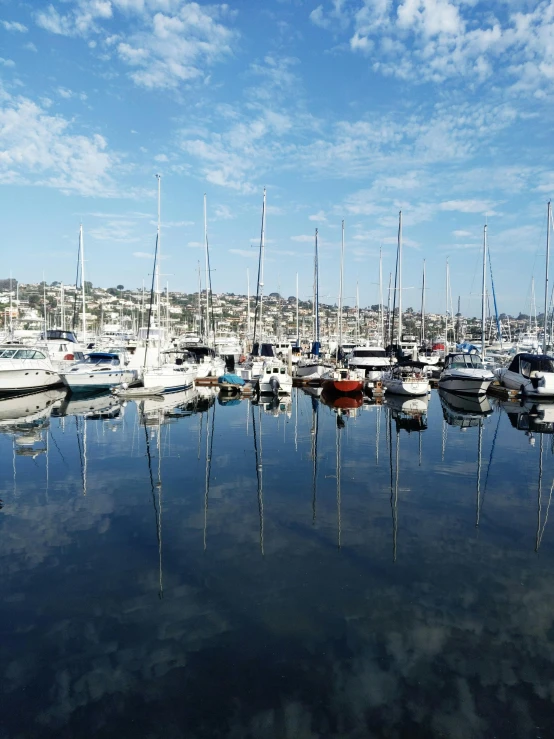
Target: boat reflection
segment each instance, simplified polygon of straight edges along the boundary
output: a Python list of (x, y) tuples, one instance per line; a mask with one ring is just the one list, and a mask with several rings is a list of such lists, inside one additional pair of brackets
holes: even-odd
[(53, 416), (59, 417), (74, 416), (82, 416), (93, 419), (108, 418), (112, 418), (119, 413), (123, 402), (118, 398), (110, 393), (105, 391), (97, 394), (82, 395), (68, 394), (63, 398), (62, 402), (55, 407), (53, 411)]
[(487, 396), (464, 396), (458, 395), (439, 389), (439, 395), (443, 412), (444, 419), (448, 425), (455, 426), (461, 428), (475, 427), (480, 425), (482, 419), (492, 414), (493, 410), (491, 405)]
[(47, 431), (50, 425), (50, 420), (55, 404), (65, 396), (65, 390), (53, 389), (37, 393), (8, 397), (0, 401), (0, 433), (13, 436), (13, 449), (14, 455), (35, 457), (47, 451), (47, 440), (43, 436), (43, 431)]
[(200, 398), (196, 388), (191, 388), (168, 394), (161, 394), (143, 398), (138, 404), (141, 421), (147, 425), (158, 425), (173, 422), (182, 417), (206, 410), (215, 403), (215, 395), (205, 398), (200, 403)]
[(339, 410), (352, 410), (360, 408), (364, 402), (364, 396), (362, 392), (354, 393), (350, 395), (340, 395), (329, 393), (324, 390), (320, 396), (323, 403), (328, 407)]
[(554, 403), (537, 403), (529, 400), (522, 402), (505, 402), (498, 404), (507, 415), (513, 428), (526, 432), (528, 434), (534, 433), (543, 434), (554, 434)]
[(397, 430), (403, 429), (408, 432), (420, 432), (426, 430), (428, 426), (427, 416), (429, 400), (427, 396), (419, 397), (409, 397), (397, 395), (386, 396), (386, 405), (390, 410), (392, 419), (395, 420)]

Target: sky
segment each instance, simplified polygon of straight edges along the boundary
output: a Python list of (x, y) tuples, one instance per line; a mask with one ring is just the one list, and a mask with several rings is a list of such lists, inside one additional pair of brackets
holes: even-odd
[(75, 281), (79, 223), (84, 224), (85, 274), (95, 285), (137, 287), (150, 284), (156, 235), (156, 173), (161, 174), (161, 280), (174, 290), (195, 291), (203, 271), (203, 197), (206, 192), (213, 291), (246, 293), (249, 269), (251, 292), (255, 292), (263, 187), (267, 188), (265, 291), (295, 295), (297, 272), (301, 300), (312, 294), (314, 230), (319, 229), (321, 302), (337, 302), (342, 219), (345, 223), (345, 304), (354, 305), (357, 285), (362, 306), (379, 300), (379, 252), (382, 248), (385, 303), (389, 276), (394, 270), (399, 210), (403, 215), (403, 305), (419, 309), (423, 260), (427, 271), (427, 309), (444, 310), (447, 257), (453, 298), (467, 315), (479, 315), (483, 227), (486, 221), (499, 312), (529, 312), (533, 276), (539, 312), (543, 305), (547, 202), (553, 191), (554, 2), (450, 0), (239, 0), (225, 5), (166, 0), (0, 0), (0, 215), (2, 226), (1, 279), (12, 275), (21, 281)]

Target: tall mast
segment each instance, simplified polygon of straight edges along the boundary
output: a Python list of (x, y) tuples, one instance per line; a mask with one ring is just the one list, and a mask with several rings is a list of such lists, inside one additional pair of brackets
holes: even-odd
[(316, 345), (312, 350), (315, 348), (317, 356), (319, 356), (320, 342), (319, 308), (319, 293), (318, 250), (318, 230), (316, 227), (315, 232), (315, 246), (314, 269), (314, 316), (315, 322), (314, 341)]
[(445, 319), (445, 357), (448, 350), (448, 324), (449, 302), (449, 260), (447, 256), (446, 263), (446, 278), (445, 276), (446, 284), (446, 288), (445, 286), (446, 294)]
[(342, 219), (341, 242), (340, 273), (339, 288), (338, 324), (337, 361), (339, 355), (339, 351), (342, 344), (342, 310), (343, 288), (344, 251), (345, 222)]
[(260, 280), (259, 284), (260, 294), (260, 332), (261, 344), (263, 340), (263, 298), (264, 276), (265, 238), (265, 226), (266, 204), (266, 189), (264, 186), (263, 195), (262, 222), (261, 230), (260, 251), (261, 266), (260, 264)]
[(421, 312), (421, 342), (423, 346), (425, 339), (425, 300), (426, 278), (426, 262), (424, 258), (423, 263), (422, 291)]
[(62, 330), (65, 330), (66, 326), (65, 321), (65, 300), (64, 285), (62, 281), (61, 286), (61, 293), (60, 297), (61, 301), (61, 316), (60, 314), (61, 326)]
[(359, 305), (359, 284), (357, 280), (356, 285), (356, 343), (359, 344), (359, 326), (360, 322)]
[(379, 319), (380, 335), (380, 339), (385, 345), (384, 328), (384, 318), (383, 295), (382, 266), (382, 248), (380, 245), (379, 262)]
[(544, 314), (543, 352), (543, 354), (546, 354), (547, 346), (547, 324), (548, 302), (549, 263), (550, 237), (551, 211), (551, 202), (548, 200), (547, 209), (547, 227), (546, 250), (545, 277), (545, 291)]
[(250, 336), (250, 287), (249, 270), (247, 267), (247, 335), (246, 340), (248, 343)]
[(485, 224), (484, 228), (483, 251), (482, 287), (482, 308), (481, 327), (482, 359), (485, 359), (485, 338), (486, 328), (485, 324), (486, 320), (486, 269), (487, 243), (487, 225)]
[(205, 337), (206, 343), (209, 343), (209, 297), (208, 293), (209, 275), (208, 250), (207, 220), (207, 200), (206, 193), (204, 193), (204, 236), (206, 280), (205, 278), (206, 294), (206, 299), (205, 303), (206, 309), (206, 335)]
[(83, 338), (83, 345), (86, 345), (86, 309), (85, 286), (85, 271), (84, 248), (83, 228), (81, 223), (80, 228), (80, 236), (81, 270), (82, 294), (82, 316)]
[(299, 339), (299, 279), (298, 272), (296, 272), (296, 329), (297, 341), (296, 343), (298, 348), (300, 346)]
[(201, 305), (201, 276), (200, 263), (198, 259), (198, 335), (200, 339), (202, 332), (202, 326)]
[(399, 312), (398, 317), (398, 345), (401, 352), (402, 330), (402, 210), (399, 214), (398, 241), (398, 308)]
[(156, 268), (155, 281), (156, 285), (157, 305), (158, 337), (158, 354), (160, 349), (161, 337), (160, 333), (161, 327), (161, 307), (160, 284), (160, 270), (159, 268), (161, 256), (161, 175), (156, 174), (158, 191), (157, 189), (157, 249)]

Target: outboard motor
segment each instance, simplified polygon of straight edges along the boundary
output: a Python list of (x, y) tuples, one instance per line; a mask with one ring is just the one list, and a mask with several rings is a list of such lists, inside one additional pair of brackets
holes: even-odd
[(274, 394), (275, 395), (277, 395), (279, 390), (280, 385), (279, 380), (277, 376), (271, 376), (269, 383), (271, 387)]

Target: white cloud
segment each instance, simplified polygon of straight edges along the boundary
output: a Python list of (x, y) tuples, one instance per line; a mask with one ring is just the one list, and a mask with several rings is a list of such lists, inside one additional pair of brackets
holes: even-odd
[(472, 232), (464, 230), (455, 230), (452, 233), (455, 237), (460, 238), (469, 237), (473, 236)]
[(311, 215), (308, 217), (310, 221), (319, 222), (324, 222), (327, 220), (324, 210), (319, 210), (318, 213)]
[(453, 200), (441, 202), (439, 208), (444, 211), (456, 211), (466, 213), (474, 213), (494, 215), (495, 203), (489, 201), (473, 200)]
[(114, 196), (115, 190), (111, 177), (111, 172), (118, 161), (117, 155), (109, 152), (107, 142), (100, 134), (94, 134), (87, 136), (71, 133), (71, 123), (61, 116), (50, 115), (40, 106), (28, 99), (8, 97), (6, 104), (0, 111), (0, 181), (40, 185), (57, 188), (65, 192), (77, 192), (82, 195), (96, 195), (101, 193), (107, 196)]
[(13, 60), (0, 57), (0, 65), (2, 65), (6, 67), (15, 67), (15, 63)]
[(3, 26), (5, 30), (12, 32), (26, 33), (29, 30), (26, 26), (18, 22), (0, 21), (1, 25)]
[(193, 248), (204, 248), (205, 245), (201, 242), (195, 241), (189, 241), (187, 245), (188, 247)]
[(290, 237), (292, 241), (299, 242), (314, 242), (315, 235), (296, 235)]
[(133, 257), (137, 258), (154, 260), (153, 259), (154, 257), (153, 253), (144, 252), (140, 251), (136, 251), (138, 252), (133, 252)]
[(236, 249), (233, 248), (228, 251), (233, 254), (247, 258), (258, 259), (258, 253), (254, 250), (251, 251), (243, 249)]
[(226, 220), (235, 218), (235, 215), (227, 205), (221, 205), (221, 204), (215, 207), (215, 215), (216, 219), (222, 220)]
[(166, 154), (159, 154), (154, 157), (154, 160), (158, 162), (168, 162), (169, 160)]

